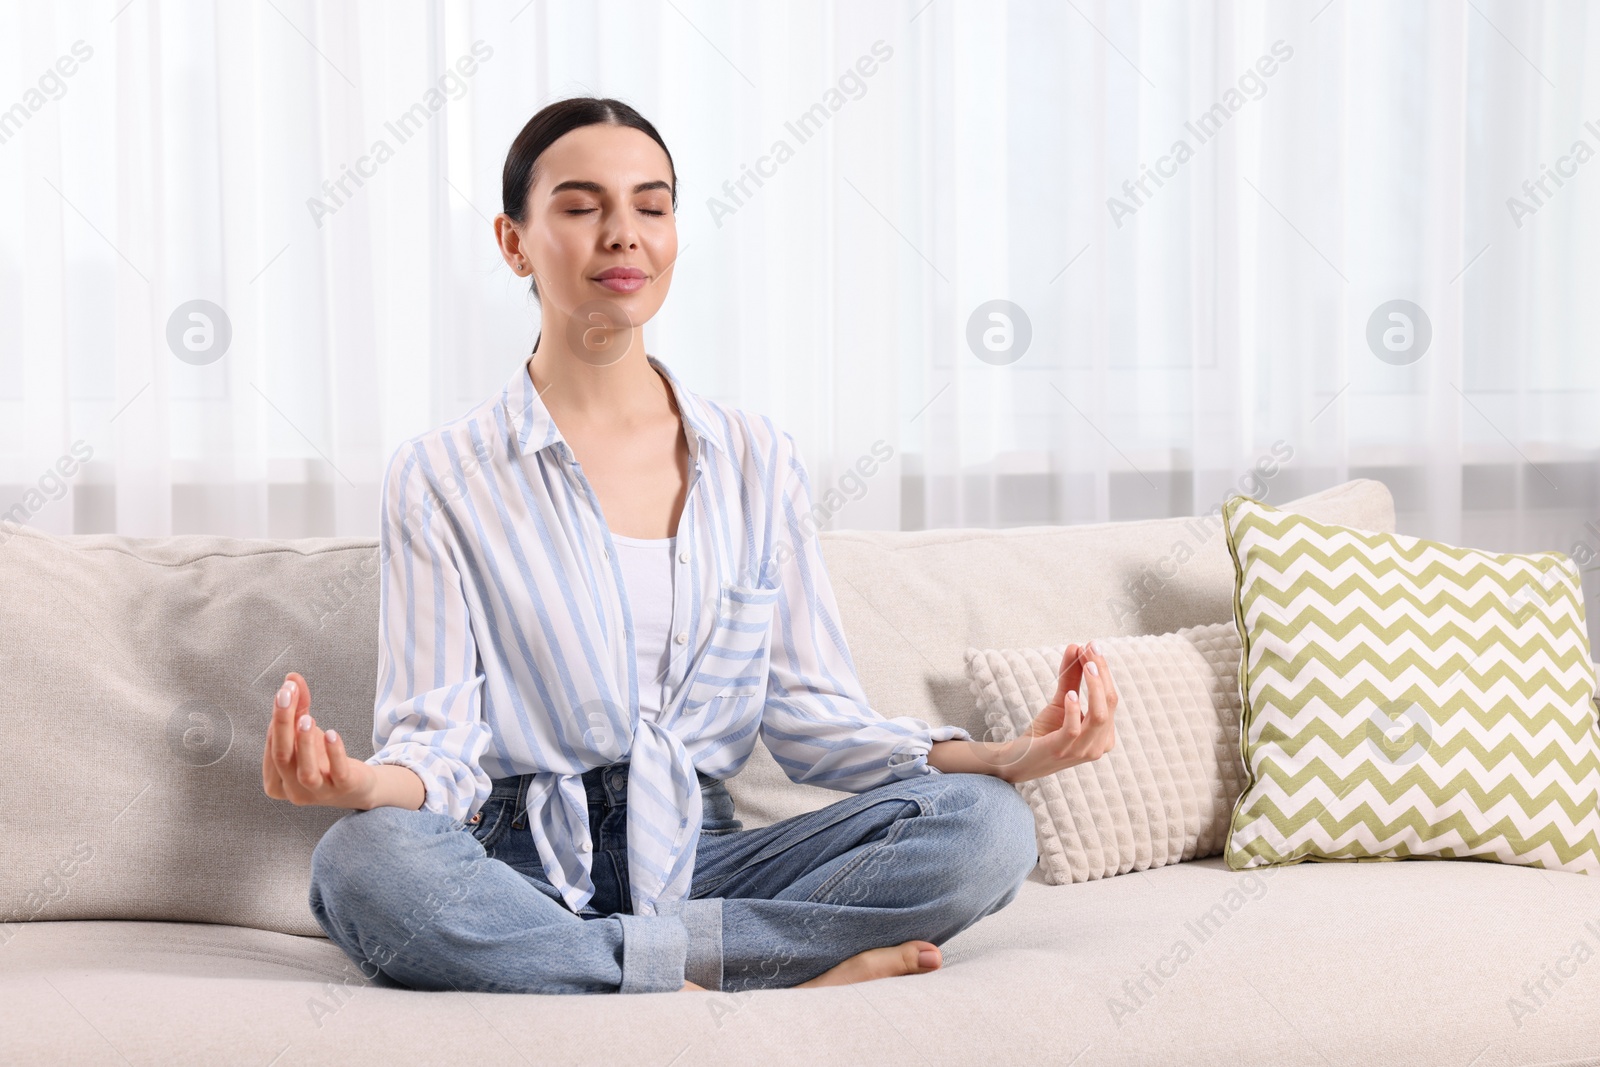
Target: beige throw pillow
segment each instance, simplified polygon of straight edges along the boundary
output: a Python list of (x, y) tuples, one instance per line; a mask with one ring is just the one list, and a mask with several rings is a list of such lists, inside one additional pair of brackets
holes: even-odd
[[(1232, 807), (1245, 784), (1239, 748), (1240, 699), (1237, 682), (1242, 649), (1234, 626), (1219, 624), (1187, 628), (1165, 635), (1098, 639), (1119, 694), (1115, 747), (1101, 759), (1017, 785), (1034, 812), (1041, 864), (1048, 884), (1082, 882), (1219, 854), (1225, 845)], [(1055, 692), (1058, 667), (1066, 648), (1062, 645), (1021, 649), (967, 649), (967, 677), (991, 740), (1008, 741), (1022, 733)]]

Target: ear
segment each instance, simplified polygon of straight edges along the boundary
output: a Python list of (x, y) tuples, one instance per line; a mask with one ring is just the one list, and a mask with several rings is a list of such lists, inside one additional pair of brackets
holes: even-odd
[(515, 223), (508, 215), (501, 213), (493, 221), (496, 240), (503, 259), (511, 270), (520, 277), (526, 277), (531, 273), (532, 267), (524, 251), (522, 237)]

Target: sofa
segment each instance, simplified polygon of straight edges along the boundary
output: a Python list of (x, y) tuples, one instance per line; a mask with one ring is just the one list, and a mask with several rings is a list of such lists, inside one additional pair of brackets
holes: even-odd
[[(324, 830), (347, 812), (274, 802), (261, 791), (260, 760), (272, 694), (290, 669), (310, 680), (320, 725), (338, 727), (353, 755), (369, 756), (376, 675), (377, 540), (53, 535), (12, 525), (0, 533), (0, 708), (9, 750), (0, 818), (0, 1061), (7, 1064), (622, 1063), (646, 1065), (919, 1063), (1453, 1065), (1600, 1063), (1600, 886), (1584, 875), (1468, 861), (1310, 862), (1272, 869), (1270, 877), (1230, 870), (1218, 854), (1073, 884), (1047, 885), (1036, 868), (1012, 903), (946, 942), (938, 972), (829, 988), (574, 996), (415, 992), (363, 974), (319, 930), (307, 905), (310, 856)], [(1218, 525), (1189, 518), (1088, 525), (900, 532), (825, 531), (819, 534), (857, 672), (877, 709), (985, 732), (963, 664), (967, 651), (1170, 631), (1231, 619), (1232, 570)], [(729, 787), (744, 826), (758, 826), (832, 802), (842, 794), (789, 782), (761, 747)], [(1392, 532), (1394, 503), (1382, 483), (1361, 479), (1278, 505), (1329, 522)], [(1170, 949), (1181, 939), (1193, 948), (1175, 968)]]

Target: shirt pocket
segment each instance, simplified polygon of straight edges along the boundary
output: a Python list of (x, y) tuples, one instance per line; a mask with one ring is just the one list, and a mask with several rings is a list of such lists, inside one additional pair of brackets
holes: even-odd
[(716, 697), (754, 696), (764, 693), (770, 661), (770, 646), (773, 618), (781, 587), (729, 585), (724, 585), (718, 605), (711, 637), (688, 688), (684, 711), (697, 711)]

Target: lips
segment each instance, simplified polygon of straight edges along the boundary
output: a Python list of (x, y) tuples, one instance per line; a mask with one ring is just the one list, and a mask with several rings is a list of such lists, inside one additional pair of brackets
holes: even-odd
[(612, 267), (603, 271), (593, 279), (598, 284), (616, 293), (631, 293), (642, 289), (647, 279), (645, 274), (641, 269), (634, 267)]

